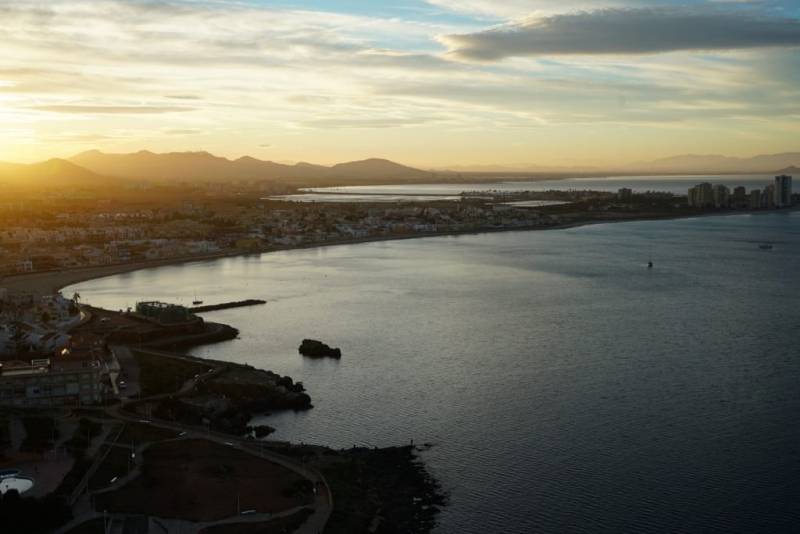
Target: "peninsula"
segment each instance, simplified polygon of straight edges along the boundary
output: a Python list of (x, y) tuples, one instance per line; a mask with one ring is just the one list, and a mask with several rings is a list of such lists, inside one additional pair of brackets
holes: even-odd
[[(417, 457), (418, 449), (410, 446), (381, 449), (359, 448), (337, 451), (325, 447), (268, 440), (272, 427), (250, 425), (254, 416), (286, 410), (302, 411), (314, 408), (304, 386), (288, 377), (245, 365), (193, 357), (183, 352), (194, 346), (235, 338), (239, 333), (230, 326), (207, 321), (186, 307), (160, 302), (141, 302), (135, 310), (111, 311), (82, 304), (78, 294), (68, 299), (60, 294), (37, 296), (16, 290), (0, 299), (3, 322), (0, 340), (0, 450), (0, 470), (26, 483), (3, 493), (0, 506), (4, 526), (25, 526), (25, 532), (91, 532), (138, 524), (143, 531), (220, 532), (369, 532), (427, 532), (433, 527), (438, 509), (446, 502), (441, 490)], [(14, 439), (14, 428), (22, 428), (22, 441)]]

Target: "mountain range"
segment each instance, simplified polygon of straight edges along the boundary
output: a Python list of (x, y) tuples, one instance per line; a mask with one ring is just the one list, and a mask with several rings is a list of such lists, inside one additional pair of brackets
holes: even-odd
[(150, 181), (171, 183), (190, 182), (220, 182), (230, 180), (270, 180), (295, 185), (332, 185), (444, 181), (491, 181), (492, 177), (540, 179), (573, 175), (600, 176), (615, 174), (771, 174), (775, 173), (800, 174), (800, 152), (795, 152), (740, 158), (717, 155), (684, 155), (633, 164), (611, 171), (570, 168), (535, 167), (526, 171), (496, 166), (486, 166), (472, 169), (474, 176), (469, 176), (469, 167), (432, 171), (421, 170), (383, 159), (375, 158), (326, 166), (307, 163), (287, 164), (261, 160), (247, 156), (232, 160), (205, 152), (189, 152), (157, 153), (147, 151), (119, 154), (90, 150), (65, 159), (57, 158), (34, 164), (0, 163), (0, 182), (10, 185), (24, 185), (40, 188), (77, 187), (104, 185), (111, 186), (133, 181)]
[(35, 188), (51, 188), (56, 184), (63, 187), (80, 187), (101, 184), (105, 178), (87, 169), (63, 159), (55, 158), (43, 162), (28, 164), (21, 164), (0, 162), (0, 182), (13, 185), (20, 184)]
[(742, 158), (719, 155), (682, 155), (659, 159), (654, 161), (637, 163), (627, 166), (631, 170), (652, 173), (659, 173), (712, 174), (735, 173), (772, 173), (785, 168), (800, 165), (800, 152), (788, 152), (776, 154), (763, 155), (747, 158)]
[(390, 180), (395, 179), (404, 180), (429, 176), (430, 173), (386, 160), (376, 158), (339, 164), (329, 167), (307, 163), (290, 165), (261, 160), (248, 156), (232, 160), (205, 152), (184, 152), (159, 154), (147, 151), (125, 154), (109, 154), (93, 150), (75, 155), (69, 161), (98, 174), (111, 177), (176, 181), (215, 181), (248, 179), (313, 182), (340, 178), (360, 181), (365, 179)]

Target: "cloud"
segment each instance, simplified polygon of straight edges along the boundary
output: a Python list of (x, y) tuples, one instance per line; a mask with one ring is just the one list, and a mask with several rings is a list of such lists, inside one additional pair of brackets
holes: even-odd
[(514, 18), (535, 13), (553, 13), (584, 9), (592, 9), (600, 7), (620, 7), (626, 4), (625, 0), (561, 0), (557, 2), (550, 0), (427, 0), (429, 4), (455, 12), (501, 19)]
[(421, 125), (436, 121), (435, 117), (417, 117), (413, 118), (403, 117), (385, 117), (357, 118), (338, 117), (334, 118), (324, 118), (301, 121), (300, 126), (316, 128), (337, 129), (373, 129), (396, 128)]
[(77, 143), (89, 143), (100, 142), (119, 139), (119, 136), (93, 133), (78, 133), (67, 132), (47, 137), (47, 141)]
[(195, 108), (172, 106), (147, 106), (125, 105), (81, 105), (61, 104), (59, 105), (44, 105), (31, 107), (37, 110), (57, 113), (76, 114), (155, 114), (192, 111)]
[(199, 129), (191, 129), (174, 128), (170, 129), (166, 129), (162, 130), (164, 134), (171, 135), (196, 135), (204, 133), (204, 131)]
[(445, 36), (441, 39), (450, 49), (451, 55), (465, 60), (492, 61), (518, 56), (625, 54), (649, 54), (679, 51), (701, 51), (800, 46), (800, 19), (768, 17), (749, 10), (696, 9), (688, 8), (648, 8), (644, 9), (607, 9), (529, 19), (480, 32)]

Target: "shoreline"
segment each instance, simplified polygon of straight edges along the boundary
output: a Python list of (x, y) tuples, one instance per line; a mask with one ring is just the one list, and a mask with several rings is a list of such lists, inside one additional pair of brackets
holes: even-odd
[(69, 286), (88, 281), (153, 268), (182, 265), (186, 264), (278, 252), (377, 242), (452, 236), (475, 235), (504, 232), (562, 230), (592, 225), (631, 222), (675, 220), (697, 218), (760, 214), (799, 211), (800, 205), (780, 210), (734, 211), (730, 212), (621, 217), (612, 219), (591, 219), (549, 226), (526, 226), (502, 228), (490, 228), (435, 232), (390, 236), (374, 236), (316, 243), (309, 243), (279, 247), (268, 247), (250, 250), (242, 250), (213, 254), (167, 258), (122, 264), (113, 264), (9, 275), (0, 279), (0, 287), (8, 289), (9, 293), (29, 293), (43, 295), (58, 292)]

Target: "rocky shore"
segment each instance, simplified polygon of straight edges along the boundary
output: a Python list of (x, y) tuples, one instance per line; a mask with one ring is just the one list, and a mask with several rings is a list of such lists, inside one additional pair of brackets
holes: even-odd
[[(252, 435), (263, 438), (274, 430), (267, 426), (249, 427), (249, 421), (255, 416), (283, 410), (306, 410), (314, 407), (302, 383), (296, 383), (289, 377), (243, 365), (195, 358), (178, 358), (144, 350), (133, 351), (140, 366), (143, 391), (159, 396), (154, 399), (131, 403), (127, 409), (143, 416), (154, 416), (162, 420), (201, 427), (235, 436)], [(180, 394), (176, 391), (185, 378), (196, 376), (194, 387)]]
[[(380, 448), (355, 448), (336, 451), (325, 449), (316, 452), (318, 466), (328, 482), (334, 495), (334, 509), (325, 530), (326, 534), (372, 533), (377, 534), (428, 534), (434, 528), (438, 514), (447, 503), (447, 497), (440, 485), (429, 473), (419, 455), (422, 449), (411, 446)], [(296, 454), (305, 454), (303, 448), (293, 447)]]

